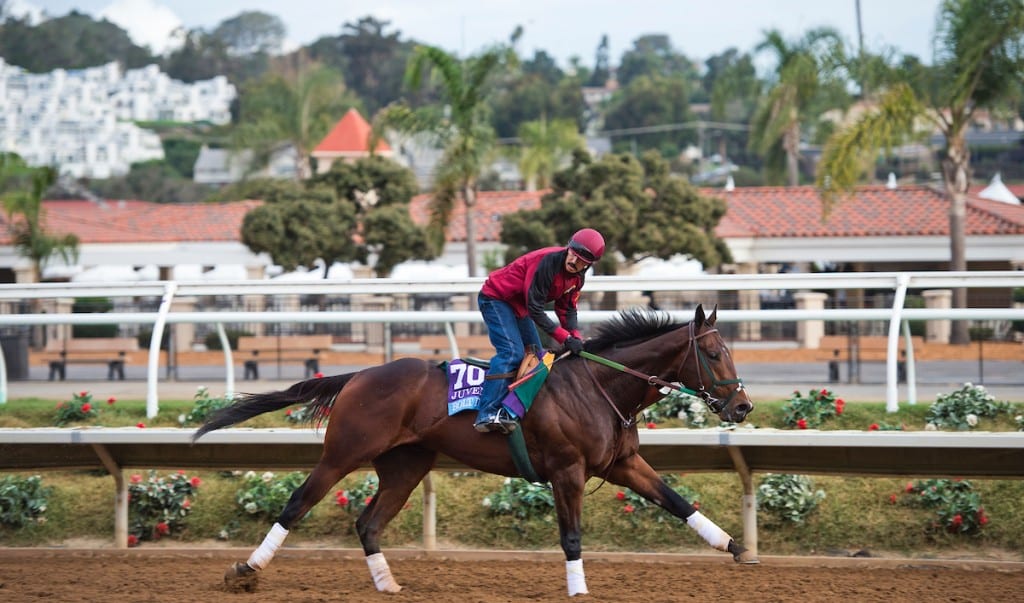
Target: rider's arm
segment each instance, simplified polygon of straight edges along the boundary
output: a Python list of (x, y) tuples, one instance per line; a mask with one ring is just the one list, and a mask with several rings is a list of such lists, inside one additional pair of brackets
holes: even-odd
[(539, 263), (527, 290), (527, 309), (530, 317), (536, 325), (550, 335), (561, 345), (569, 334), (568, 330), (552, 321), (544, 310), (551, 287), (558, 270), (562, 268), (564, 253), (555, 252), (544, 256)]

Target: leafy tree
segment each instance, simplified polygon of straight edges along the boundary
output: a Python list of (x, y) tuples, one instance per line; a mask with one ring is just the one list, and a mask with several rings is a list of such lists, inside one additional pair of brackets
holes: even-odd
[(364, 243), (368, 252), (375, 255), (374, 270), (378, 277), (387, 277), (396, 265), (411, 259), (428, 260), (434, 258), (437, 254), (428, 240), (425, 230), (412, 221), (407, 205), (396, 204), (376, 208), (368, 212), (363, 220)]
[(628, 264), (651, 256), (668, 259), (677, 254), (684, 254), (700, 261), (707, 267), (716, 267), (731, 259), (727, 246), (712, 233), (727, 209), (723, 200), (703, 196), (684, 179), (670, 174), (668, 163), (655, 152), (647, 152), (639, 159), (629, 154), (612, 154), (595, 161), (584, 151), (574, 153), (572, 165), (556, 174), (551, 192), (542, 198), (541, 209), (508, 214), (503, 221), (501, 240), (507, 247), (507, 257), (511, 258), (542, 246), (564, 244), (575, 230), (584, 227), (597, 228), (604, 236), (607, 244), (606, 253), (599, 266), (601, 272), (613, 274), (617, 271), (616, 251)]
[(333, 262), (347, 262), (360, 258), (360, 250), (352, 237), (356, 227), (356, 214), (354, 205), (346, 200), (339, 200), (332, 190), (322, 187), (307, 191), (296, 185), (291, 191), (281, 190), (264, 199), (265, 203), (247, 213), (242, 224), (242, 242), (256, 253), (267, 252), (274, 262), (290, 272), (300, 267), (314, 268), (318, 259), (324, 261), (324, 278)]
[(200, 29), (187, 31), (182, 46), (172, 52), (161, 61), (161, 69), (170, 77), (187, 83), (210, 79), (218, 75), (226, 75), (235, 85), (239, 84), (239, 78), (232, 76), (232, 60), (224, 43)]
[(346, 85), (364, 102), (369, 115), (373, 115), (381, 108), (401, 97), (405, 67), (412, 54), (415, 43), (400, 40), (400, 32), (387, 32), (391, 21), (382, 21), (367, 15), (354, 23), (345, 23), (339, 36), (333, 37), (323, 37), (309, 47), (310, 58), (336, 69), (344, 75)]
[(287, 29), (279, 17), (258, 11), (244, 11), (234, 17), (224, 20), (212, 31), (211, 36), (221, 41), (231, 55), (238, 56), (257, 54), (280, 54)]
[(627, 86), (636, 79), (643, 76), (653, 77), (660, 76), (671, 78), (680, 78), (689, 83), (699, 82), (699, 76), (696, 67), (692, 61), (674, 49), (668, 36), (663, 34), (652, 34), (639, 37), (633, 43), (633, 47), (623, 54), (616, 74), (620, 85)]
[(294, 68), (267, 74), (245, 88), (241, 98), (239, 122), (233, 134), (233, 147), (240, 149), (253, 149), (256, 165), (265, 164), (272, 152), (283, 144), (291, 144), (296, 150), (296, 178), (303, 178), (310, 174), (310, 154), (340, 116), (349, 108), (358, 104), (358, 100), (347, 93), (339, 74), (331, 69), (315, 64), (307, 64), (300, 56)]
[(378, 156), (372, 156), (359, 159), (352, 163), (340, 161), (333, 163), (330, 170), (323, 174), (319, 174), (310, 179), (309, 186), (326, 186), (334, 190), (338, 198), (347, 199), (358, 202), (372, 192), (372, 200), (364, 204), (368, 207), (378, 206), (380, 207), (398, 204), (408, 204), (413, 196), (418, 192), (418, 186), (413, 172), (390, 159)]
[(0, 196), (6, 216), (7, 227), (17, 253), (32, 262), (35, 282), (41, 280), (42, 270), (53, 257), (60, 256), (67, 264), (78, 260), (78, 239), (74, 234), (52, 235), (45, 230), (45, 214), (42, 202), (43, 192), (56, 181), (56, 171), (49, 167), (30, 168), (19, 156), (12, 153), (0, 153)]
[(28, 20), (10, 17), (0, 23), (0, 54), (6, 62), (36, 73), (48, 72), (58, 68), (75, 69), (97, 66), (116, 61), (129, 69), (141, 67), (153, 62), (154, 58), (148, 50), (133, 43), (127, 33), (118, 26), (106, 20), (95, 21), (89, 16), (72, 10), (67, 15), (47, 20), (33, 26)]
[(609, 43), (609, 38), (607, 34), (604, 34), (595, 52), (595, 65), (587, 80), (587, 85), (595, 87), (603, 87), (611, 75)]
[(765, 38), (755, 49), (759, 52), (770, 51), (775, 54), (776, 64), (775, 80), (764, 95), (751, 124), (750, 147), (763, 156), (769, 176), (774, 179), (783, 174), (789, 186), (799, 185), (799, 168), (801, 128), (808, 119), (809, 110), (824, 79), (831, 75), (826, 69), (832, 64), (829, 58), (842, 53), (842, 41), (838, 33), (832, 28), (817, 28), (809, 31), (797, 42), (786, 41), (778, 30), (766, 31)]
[(479, 179), (494, 146), (494, 131), (488, 120), (486, 99), (492, 77), (508, 62), (514, 62), (514, 55), (506, 48), (495, 48), (463, 61), (436, 47), (418, 46), (407, 68), (406, 83), (412, 90), (421, 88), (424, 73), (428, 72), (439, 81), (446, 103), (443, 114), (428, 107), (416, 111), (403, 104), (392, 105), (377, 116), (374, 132), (379, 133), (389, 128), (418, 133), (429, 133), (437, 137), (445, 150), (436, 170), (431, 223), (433, 242), (443, 241), (443, 232), (455, 203), (460, 200), (465, 208), (468, 272), (471, 277), (477, 275), (475, 210)]
[(689, 106), (689, 93), (686, 82), (682, 78), (659, 75), (643, 75), (638, 77), (613, 97), (605, 116), (605, 128), (609, 130), (651, 128), (648, 132), (633, 135), (629, 138), (620, 137), (615, 147), (617, 152), (623, 152), (632, 147), (638, 150), (657, 150), (666, 156), (675, 156), (686, 144), (696, 141), (694, 130), (665, 130), (659, 127), (668, 124), (680, 124), (690, 121), (692, 117)]
[(166, 160), (154, 160), (132, 164), (128, 173), (124, 176), (105, 179), (88, 181), (88, 188), (94, 193), (105, 198), (142, 200), (159, 203), (195, 203), (201, 201), (211, 194), (210, 187), (185, 178)]
[(554, 172), (569, 160), (573, 151), (585, 147), (583, 138), (580, 134), (576, 122), (569, 120), (556, 120), (549, 122), (545, 119), (523, 123), (519, 130), (519, 137), (522, 144), (519, 161), (519, 169), (527, 184), (528, 191), (547, 187)]
[[(970, 153), (966, 141), (966, 131), (976, 111), (984, 107), (993, 107), (1016, 97), (1018, 83), (1024, 75), (1024, 5), (1018, 0), (943, 0), (937, 23), (934, 68), (907, 73), (904, 82), (888, 87), (879, 97), (877, 109), (866, 113), (851, 125), (835, 133), (825, 147), (817, 176), (826, 211), (856, 184), (879, 149), (891, 147), (913, 137), (919, 125), (925, 123), (942, 133), (946, 142), (942, 171), (946, 194), (949, 199), (950, 270), (966, 271), (965, 231), (966, 197), (971, 181)], [(963, 345), (969, 342), (968, 322), (954, 320), (952, 342)], [(953, 305), (957, 308), (966, 308), (967, 292), (965, 288), (953, 288)]]
[(568, 119), (582, 125), (585, 106), (579, 81), (575, 78), (566, 78), (550, 56), (542, 51), (537, 51), (532, 59), (523, 62), (520, 68), (507, 75), (491, 99), (492, 121), (498, 137), (508, 138), (516, 136), (523, 123), (543, 119)]

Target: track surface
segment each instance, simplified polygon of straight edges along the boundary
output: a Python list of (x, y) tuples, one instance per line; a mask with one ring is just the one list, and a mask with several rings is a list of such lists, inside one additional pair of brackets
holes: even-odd
[[(222, 575), (231, 562), (247, 557), (241, 550), (148, 550), (0, 549), (0, 600), (7, 602), (148, 602), (215, 601), (219, 603), (354, 601), (464, 603), (486, 603), (567, 600), (564, 563), (558, 555), (522, 553), (513, 558), (488, 559), (488, 553), (434, 554), (386, 552), (395, 577), (404, 588), (400, 594), (387, 595), (375, 592), (365, 562), (353, 551), (323, 550), (283, 550), (263, 574), (255, 593), (229, 593), (223, 588)], [(624, 603), (654, 603), (687, 601), (786, 602), (884, 601), (890, 603), (932, 601), (1024, 601), (1024, 563), (924, 562), (901, 560), (802, 558), (767, 558), (755, 566), (734, 565), (727, 555), (598, 557), (584, 563), (590, 595), (573, 600)]]

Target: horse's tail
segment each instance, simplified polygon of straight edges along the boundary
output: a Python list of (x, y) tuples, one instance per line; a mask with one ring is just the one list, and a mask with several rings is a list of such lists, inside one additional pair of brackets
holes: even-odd
[(255, 416), (290, 406), (304, 403), (312, 422), (320, 423), (327, 417), (337, 395), (358, 372), (312, 379), (297, 383), (285, 390), (256, 394), (240, 394), (232, 404), (214, 412), (195, 433), (192, 437), (193, 443), (208, 432), (239, 423)]

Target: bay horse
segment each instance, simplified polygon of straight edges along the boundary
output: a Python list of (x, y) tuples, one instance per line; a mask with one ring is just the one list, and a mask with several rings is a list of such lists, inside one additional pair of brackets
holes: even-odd
[[(717, 307), (708, 316), (699, 305), (691, 323), (673, 324), (670, 315), (643, 309), (626, 310), (596, 328), (596, 336), (586, 341), (585, 349), (629, 368), (630, 373), (574, 356), (556, 362), (521, 427), (535, 474), (550, 483), (556, 507), (561, 546), (565, 555), (569, 596), (587, 593), (581, 555), (581, 515), (585, 483), (591, 476), (630, 489), (683, 520), (714, 548), (731, 553), (737, 563), (757, 563), (756, 557), (669, 487), (640, 455), (636, 416), (663, 397), (657, 383), (676, 382), (697, 393), (723, 421), (740, 422), (754, 409), (716, 325)], [(434, 465), (439, 453), (477, 470), (513, 477), (519, 476), (505, 437), (497, 433), (480, 434), (473, 427), (473, 412), (447, 416), (447, 373), (434, 361), (406, 358), (356, 372), (302, 381), (283, 391), (241, 395), (233, 404), (215, 413), (197, 430), (193, 438), (267, 412), (305, 403), (313, 416), (327, 421), (321, 458), (304, 483), (297, 488), (265, 538), (245, 563), (237, 562), (224, 574), (228, 588), (251, 590), (291, 529), (342, 477), (371, 463), (379, 478), (378, 491), (354, 523), (376, 588), (384, 593), (400, 590), (380, 549), (379, 536)]]

